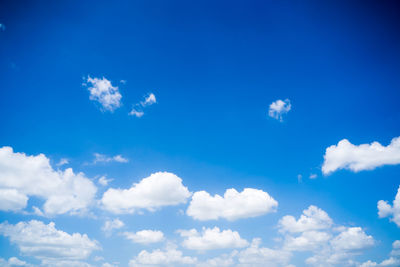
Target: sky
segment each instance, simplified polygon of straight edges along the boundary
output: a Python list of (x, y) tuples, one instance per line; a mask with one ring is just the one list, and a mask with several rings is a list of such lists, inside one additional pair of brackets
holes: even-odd
[(396, 1), (156, 1), (0, 1), (0, 266), (196, 266), (282, 267), (305, 266), (400, 266), (400, 82), (398, 78), (400, 71), (400, 4)]

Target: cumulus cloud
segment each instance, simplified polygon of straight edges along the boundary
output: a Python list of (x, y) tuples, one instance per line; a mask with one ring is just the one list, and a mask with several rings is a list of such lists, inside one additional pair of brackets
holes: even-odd
[(132, 109), (129, 113), (129, 115), (138, 117), (139, 118), (143, 116), (144, 114), (144, 113), (143, 109), (146, 107), (154, 104), (157, 103), (155, 95), (153, 93), (149, 93), (148, 95), (144, 97), (144, 100), (134, 105)]
[(107, 190), (102, 197), (101, 202), (104, 209), (114, 213), (132, 213), (136, 210), (141, 209), (146, 209), (150, 211), (153, 211), (163, 206), (177, 205), (182, 203), (186, 203), (187, 198), (189, 198), (191, 194), (187, 188), (182, 183), (182, 179), (172, 173), (166, 172), (157, 172), (142, 180), (128, 189), (116, 189), (112, 188)]
[(278, 204), (276, 200), (271, 197), (268, 193), (258, 189), (246, 188), (240, 193), (234, 189), (227, 189), (223, 197), (219, 195), (212, 196), (205, 191), (201, 191), (194, 193), (191, 201), (186, 213), (195, 219), (204, 221), (205, 220), (215, 220), (222, 218), (232, 221), (237, 219), (253, 217), (276, 211)]
[(97, 189), (93, 183), (82, 173), (75, 174), (71, 168), (64, 170), (54, 170), (51, 166), (48, 158), (42, 154), (35, 156), (29, 156), (23, 153), (15, 153), (11, 147), (2, 147), (0, 151), (0, 209), (7, 211), (17, 211), (26, 207), (29, 195), (41, 198), (45, 200), (43, 208), (45, 214), (50, 215), (84, 212), (92, 202), (95, 196)]
[(183, 265), (184, 266), (193, 265), (197, 263), (197, 258), (195, 257), (183, 256), (182, 251), (178, 250), (173, 246), (169, 245), (166, 249), (163, 250), (157, 249), (150, 252), (143, 250), (133, 259), (129, 263), (129, 267), (150, 266), (160, 266), (158, 265), (167, 266), (179, 266)]
[(130, 240), (135, 243), (144, 244), (158, 243), (164, 240), (164, 236), (163, 232), (155, 230), (142, 230), (135, 233), (129, 232), (124, 232), (123, 235), (129, 240)]
[(100, 249), (97, 241), (89, 239), (88, 235), (77, 233), (69, 234), (63, 231), (55, 229), (55, 223), (44, 224), (42, 221), (32, 220), (28, 222), (20, 222), (14, 225), (6, 222), (0, 224), (0, 234), (9, 238), (12, 244), (16, 244), (22, 254), (28, 256), (32, 256), (42, 261), (43, 265), (51, 265), (50, 262), (76, 261), (83, 260), (89, 257), (92, 252)]
[(400, 185), (398, 189), (398, 190), (392, 205), (391, 205), (386, 201), (382, 200), (378, 201), (378, 214), (380, 218), (390, 217), (391, 221), (393, 221), (399, 228), (400, 226)]
[(240, 248), (248, 246), (248, 242), (244, 239), (241, 238), (238, 232), (230, 230), (231, 229), (221, 231), (217, 226), (213, 228), (203, 228), (202, 233), (199, 233), (196, 229), (186, 230), (179, 230), (180, 235), (185, 238), (182, 243), (183, 247), (188, 249), (201, 251), (217, 249)]
[(364, 170), (371, 170), (384, 165), (393, 165), (400, 164), (400, 136), (392, 139), (391, 143), (387, 146), (383, 146), (378, 142), (373, 142), (370, 144), (353, 145), (346, 139), (341, 140), (337, 145), (333, 145), (327, 148), (324, 157), (324, 162), (322, 168), (322, 172), (326, 175), (340, 169), (347, 169), (356, 172)]
[(110, 81), (103, 77), (102, 79), (98, 78), (92, 78), (89, 76), (86, 81), (87, 83), (88, 89), (90, 93), (90, 100), (99, 102), (102, 106), (103, 110), (112, 112), (121, 106), (121, 100), (122, 96), (119, 91), (118, 87), (112, 85)]
[(269, 116), (273, 118), (278, 120), (283, 121), (283, 115), (287, 113), (291, 110), (291, 104), (289, 99), (285, 99), (287, 100), (276, 100), (276, 101), (271, 103), (269, 107), (269, 113), (268, 111)]
[(107, 220), (104, 224), (102, 228), (102, 229), (106, 234), (110, 234), (114, 229), (119, 229), (123, 227), (125, 224), (119, 219), (118, 218), (111, 220)]
[(112, 157), (103, 154), (97, 153), (92, 154), (94, 155), (95, 159), (93, 160), (93, 164), (102, 163), (116, 162), (123, 163), (127, 163), (129, 160), (120, 155), (110, 156)]

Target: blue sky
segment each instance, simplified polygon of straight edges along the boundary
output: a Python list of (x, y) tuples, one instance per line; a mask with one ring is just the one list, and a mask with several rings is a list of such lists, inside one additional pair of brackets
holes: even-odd
[[(393, 1), (114, 1), (2, 1), (0, 11), (0, 257), (0, 265), (99, 266), (400, 266), (400, 198), (399, 188), (400, 154), (400, 109), (398, 103), (400, 95), (398, 75), (400, 69), (399, 4)], [(36, 237), (29, 240), (29, 230)], [(79, 251), (69, 250), (70, 245)]]

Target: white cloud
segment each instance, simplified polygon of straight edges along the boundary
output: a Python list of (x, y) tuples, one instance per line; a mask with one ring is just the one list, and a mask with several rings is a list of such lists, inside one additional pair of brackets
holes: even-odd
[(34, 266), (30, 264), (15, 257), (11, 257), (7, 260), (0, 258), (0, 266), (3, 267), (21, 266)]
[(132, 109), (129, 113), (129, 115), (131, 115), (139, 118), (143, 116), (144, 114), (144, 112), (143, 111), (139, 111), (135, 109)]
[(199, 233), (196, 229), (186, 230), (179, 230), (180, 235), (186, 239), (182, 242), (182, 246), (188, 249), (201, 251), (218, 249), (237, 248), (241, 248), (249, 245), (247, 241), (241, 238), (238, 232), (230, 230), (231, 229), (221, 231), (217, 226), (213, 228), (203, 228), (202, 233)]
[(242, 266), (255, 267), (259, 266), (262, 267), (266, 266), (271, 267), (285, 266), (288, 265), (292, 255), (290, 252), (282, 250), (278, 250), (262, 247), (260, 247), (261, 240), (257, 238), (252, 240), (252, 242), (250, 247), (244, 250), (239, 253), (239, 257), (238, 259), (240, 264), (237, 266)]
[(103, 77), (102, 79), (98, 78), (91, 78), (90, 75), (87, 79), (88, 87), (90, 94), (90, 100), (99, 102), (102, 106), (103, 110), (109, 111), (113, 112), (113, 111), (121, 106), (121, 100), (122, 96), (119, 91), (118, 87), (112, 85), (110, 81)]
[(316, 179), (317, 178), (317, 174), (310, 174), (309, 178), (312, 179)]
[(112, 180), (113, 182), (113, 179), (107, 179), (107, 177), (105, 176), (100, 176), (102, 177), (98, 178), (98, 183), (103, 186), (107, 186)]
[(384, 165), (393, 165), (400, 164), (400, 136), (392, 139), (391, 143), (387, 146), (383, 146), (378, 142), (373, 142), (370, 144), (353, 145), (346, 139), (341, 140), (337, 145), (333, 145), (327, 148), (324, 157), (324, 162), (322, 168), (322, 172), (326, 175), (340, 169), (348, 169), (355, 172), (366, 170), (371, 170)]
[(60, 161), (55, 165), (59, 167), (64, 165), (69, 164), (69, 160), (67, 158), (64, 158), (60, 159)]
[(233, 266), (235, 263), (234, 257), (237, 256), (238, 252), (239, 251), (234, 250), (232, 253), (228, 254), (223, 254), (220, 256), (212, 258), (209, 259), (196, 265), (196, 267), (222, 267)]
[(391, 217), (391, 221), (393, 221), (396, 225), (400, 227), (400, 185), (399, 187), (395, 198), (393, 201), (393, 205), (389, 205), (387, 201), (380, 200), (378, 203), (378, 214), (380, 218)]
[(84, 212), (92, 202), (95, 196), (97, 189), (93, 183), (82, 173), (75, 174), (71, 168), (64, 170), (54, 170), (51, 166), (47, 157), (42, 154), (35, 156), (28, 156), (23, 153), (14, 153), (12, 147), (4, 147), (0, 149), (0, 198), (1, 200), (0, 209), (5, 210), (20, 210), (26, 206), (28, 196), (35, 196), (46, 200), (45, 201), (43, 208), (45, 214), (50, 215)]
[(129, 265), (130, 267), (149, 266), (175, 266), (184, 265), (184, 266), (196, 264), (198, 259), (194, 257), (184, 256), (183, 255), (182, 251), (177, 250), (174, 246), (166, 246), (168, 247), (164, 250), (157, 249), (150, 252), (143, 250), (133, 259), (130, 261)]
[(141, 105), (144, 107), (154, 104), (157, 102), (156, 99), (155, 95), (153, 93), (149, 93), (145, 98), (145, 100), (141, 102)]
[(367, 248), (373, 246), (375, 242), (374, 241), (373, 237), (371, 236), (366, 235), (364, 231), (359, 227), (351, 227), (346, 229), (346, 230), (342, 232), (332, 240), (331, 239), (331, 243), (334, 249), (338, 251), (347, 250), (359, 250)]
[(259, 190), (250, 188), (246, 188), (240, 193), (234, 189), (227, 189), (223, 197), (219, 195), (212, 196), (208, 193), (204, 191), (195, 192), (186, 213), (195, 219), (200, 220), (216, 220), (220, 218), (224, 218), (228, 220), (233, 220), (259, 216), (267, 213), (276, 211), (278, 204), (279, 203), (266, 192)]
[(95, 160), (94, 158), (93, 164), (100, 163), (118, 162), (121, 163), (127, 163), (129, 160), (125, 158), (120, 155), (117, 155), (110, 157), (106, 155), (98, 153), (94, 153)]
[(308, 232), (304, 232), (299, 236), (295, 237), (291, 236), (288, 236), (285, 241), (285, 249), (291, 251), (312, 251), (316, 249), (320, 249), (322, 244), (323, 245), (325, 244), (331, 239), (331, 235), (329, 233), (317, 231), (306, 231)]
[(397, 240), (393, 242), (392, 247), (393, 248), (390, 254), (392, 256), (387, 259), (384, 260), (380, 263), (374, 262), (370, 260), (359, 265), (359, 267), (371, 267), (378, 266), (376, 267), (387, 266), (400, 266), (400, 240)]
[(123, 227), (125, 224), (119, 219), (118, 218), (111, 220), (107, 220), (104, 224), (102, 228), (103, 231), (107, 233), (105, 234), (109, 234), (115, 229), (119, 229)]
[(124, 232), (123, 235), (128, 239), (135, 243), (146, 244), (156, 243), (160, 242), (164, 240), (164, 236), (163, 232), (154, 230), (142, 230), (135, 233), (129, 232)]
[(164, 172), (157, 172), (142, 180), (128, 189), (108, 189), (104, 194), (101, 200), (104, 209), (114, 213), (132, 213), (136, 210), (141, 209), (146, 209), (150, 211), (153, 211), (163, 206), (177, 205), (186, 202), (187, 198), (192, 194), (188, 190), (182, 183), (182, 179), (172, 173)]
[(93, 251), (101, 249), (100, 248), (97, 241), (89, 239), (86, 234), (74, 233), (71, 235), (55, 228), (55, 224), (52, 222), (47, 225), (40, 221), (32, 220), (28, 222), (20, 222), (14, 225), (6, 223), (0, 223), (0, 234), (10, 238), (11, 243), (16, 244), (23, 255), (32, 256), (42, 261), (42, 263), (64, 261), (73, 261), (86, 259)]
[(145, 96), (144, 100), (139, 103), (135, 104), (132, 109), (129, 113), (129, 115), (138, 117), (139, 118), (143, 116), (144, 114), (144, 113), (143, 109), (146, 107), (154, 104), (157, 103), (155, 95), (152, 93), (150, 93), (146, 96)]
[(287, 113), (291, 110), (291, 104), (289, 99), (287, 99), (283, 101), (282, 100), (278, 100), (274, 102), (271, 103), (269, 107), (269, 113), (268, 111), (269, 116), (278, 120), (283, 121), (283, 117), (282, 116)]
[(311, 205), (308, 209), (304, 210), (303, 213), (297, 221), (293, 216), (288, 215), (283, 217), (279, 222), (279, 226), (282, 232), (298, 233), (300, 232), (321, 230), (330, 228), (333, 224), (332, 220), (325, 211), (315, 206)]

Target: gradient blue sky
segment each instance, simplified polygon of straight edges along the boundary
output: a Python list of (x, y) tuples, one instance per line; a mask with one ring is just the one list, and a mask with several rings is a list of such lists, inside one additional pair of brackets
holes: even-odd
[[(101, 244), (102, 250), (94, 252), (84, 261), (100, 267), (105, 261), (125, 266), (143, 249), (148, 251), (165, 247), (166, 241), (175, 242), (183, 254), (204, 260), (232, 250), (210, 251), (204, 254), (182, 248), (176, 230), (217, 226), (222, 229), (232, 229), (249, 242), (256, 237), (261, 237), (263, 246), (277, 248), (278, 222), (285, 214), (297, 218), (312, 204), (327, 212), (336, 225), (358, 226), (375, 239), (375, 244), (355, 257), (359, 263), (369, 260), (380, 262), (389, 257), (393, 242), (400, 238), (400, 228), (387, 218), (378, 218), (377, 201), (382, 200), (393, 201), (400, 183), (400, 165), (382, 166), (375, 169), (359, 171), (339, 170), (327, 176), (321, 172), (326, 148), (345, 138), (357, 145), (376, 141), (385, 146), (400, 133), (400, 49), (400, 5), (394, 1), (1, 1), (0, 9), (0, 66), (0, 147), (9, 146), (28, 155), (45, 154), (55, 170), (60, 159), (67, 158), (70, 163), (58, 169), (70, 167), (92, 179), (98, 189), (96, 200), (109, 188), (127, 188), (153, 173), (164, 170), (180, 177), (191, 192), (204, 190), (212, 194), (223, 195), (226, 189), (256, 188), (269, 193), (279, 204), (276, 212), (233, 221), (224, 220), (198, 221), (184, 214), (189, 203), (161, 208), (154, 212), (114, 215), (94, 205), (88, 215), (37, 216), (21, 211), (0, 211), (0, 221), (15, 224), (21, 221), (39, 220), (45, 223), (55, 222), (56, 228), (69, 233), (84, 233)], [(88, 76), (108, 79), (122, 93), (121, 107), (112, 112), (102, 111), (98, 103), (90, 100), (87, 87), (82, 84)], [(145, 246), (125, 240), (117, 231), (137, 231), (144, 229), (158, 229), (167, 237), (162, 243)], [(3, 234), (0, 238), (0, 256), (6, 260), (14, 256), (31, 264), (41, 264), (37, 257), (25, 254)], [(280, 121), (268, 116), (269, 105), (279, 99), (290, 99), (291, 109)], [(144, 108), (144, 115), (139, 118), (128, 115), (133, 105), (141, 101), (150, 92), (156, 96), (158, 103)], [(129, 163), (112, 162), (92, 164), (94, 152), (109, 156), (122, 155)], [(107, 236), (101, 229), (105, 221), (116, 218), (126, 223), (124, 227)], [(306, 266), (304, 261), (312, 252), (293, 253), (290, 263), (296, 266)], [(115, 179), (106, 187), (97, 185), (96, 178), (103, 175)], [(43, 201), (32, 197), (25, 210), (29, 212)], [(95, 255), (104, 257), (104, 261), (94, 261)], [(317, 178), (309, 179), (310, 174), (316, 174)]]

